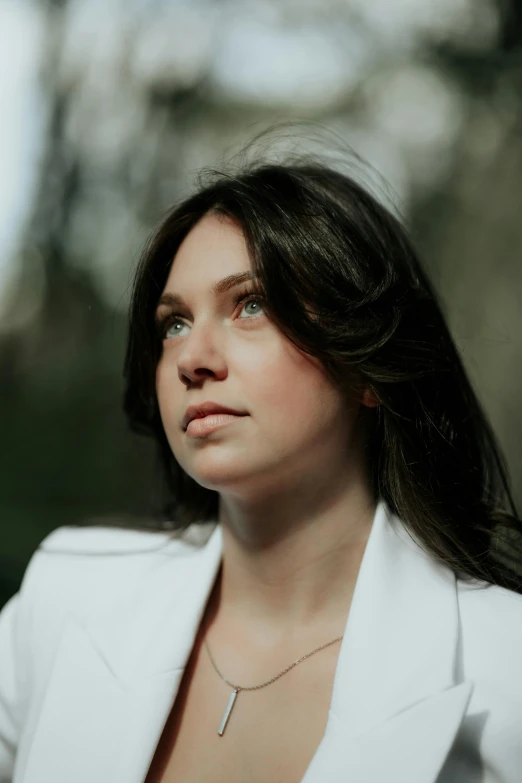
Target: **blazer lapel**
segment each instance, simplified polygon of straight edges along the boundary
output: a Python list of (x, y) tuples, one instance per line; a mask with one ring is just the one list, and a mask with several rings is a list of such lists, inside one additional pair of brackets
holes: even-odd
[(21, 757), (13, 780), (25, 783), (39, 783), (43, 780), (55, 783), (91, 783), (96, 780), (118, 783), (142, 783), (145, 777), (180, 684), (184, 669), (221, 562), (221, 530), (215, 527), (206, 546), (189, 554), (181, 553), (176, 539), (165, 546), (139, 589), (140, 598), (125, 607), (110, 608), (105, 617), (85, 624), (75, 618), (66, 625), (48, 686), (42, 700), (38, 722), (25, 758)]
[[(301, 783), (340, 783), (344, 781), (434, 783), (464, 716), (473, 686), (457, 682), (455, 671), (459, 629), (455, 577), (450, 570), (436, 564), (407, 534), (401, 522), (379, 503), (360, 569), (337, 665), (326, 732)], [(86, 624), (74, 619), (66, 626), (27, 757), (15, 773), (15, 781), (34, 783), (49, 779), (56, 783), (90, 783), (94, 780), (109, 780), (113, 783), (142, 783), (175, 698), (204, 611), (221, 563), (222, 539), (220, 526), (214, 527), (204, 546), (187, 555), (175, 540), (167, 544), (156, 558), (138, 593), (140, 597), (126, 607), (108, 608), (106, 616)]]
[(465, 713), (472, 689), (471, 682), (464, 682), (441, 693), (431, 696), (356, 737), (347, 736), (345, 724), (331, 711), (323, 739), (301, 783), (345, 783), (349, 780), (371, 783), (437, 783), (439, 773), (448, 754)]
[(401, 783), (435, 783), (461, 723), (471, 696), (472, 682), (457, 682), (459, 635), (459, 624), (456, 580), (453, 572), (426, 554), (382, 501), (378, 507), (360, 568), (337, 665), (330, 712), (324, 737), (303, 779), (303, 783), (335, 783), (348, 780), (387, 781)]

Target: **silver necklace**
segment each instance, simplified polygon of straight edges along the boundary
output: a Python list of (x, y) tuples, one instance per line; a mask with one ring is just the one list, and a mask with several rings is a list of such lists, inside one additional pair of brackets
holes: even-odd
[(342, 635), (296, 660), (289, 666), (274, 677), (267, 681), (259, 685), (255, 686), (246, 687), (235, 685), (230, 682), (224, 677), (220, 673), (212, 657), (206, 638), (205, 639), (205, 645), (211, 662), (216, 672), (222, 680), (230, 686), (233, 690), (222, 718), (218, 731), (219, 736), (223, 735), (239, 691), (248, 691), (260, 689), (272, 683), (281, 677), (305, 659), (325, 648), (343, 639)]

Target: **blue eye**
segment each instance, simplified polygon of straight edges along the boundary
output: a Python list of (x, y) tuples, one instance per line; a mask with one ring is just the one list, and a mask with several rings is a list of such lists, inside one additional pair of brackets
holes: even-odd
[(244, 303), (247, 304), (253, 301), (258, 303), (262, 301), (261, 297), (257, 295), (253, 294), (245, 294), (243, 295), (238, 295), (234, 300), (236, 307), (240, 304)]
[[(170, 328), (178, 324), (184, 325), (183, 321), (178, 313), (171, 313), (165, 315), (158, 323), (158, 331), (159, 335), (162, 340), (169, 339), (179, 334), (180, 330), (175, 331), (175, 335), (167, 335)], [(236, 308), (241, 304), (247, 304), (252, 302), (262, 303), (263, 297), (254, 291), (243, 291), (235, 296), (233, 301)], [(260, 316), (261, 314), (255, 314), (250, 317), (242, 320), (251, 320)]]

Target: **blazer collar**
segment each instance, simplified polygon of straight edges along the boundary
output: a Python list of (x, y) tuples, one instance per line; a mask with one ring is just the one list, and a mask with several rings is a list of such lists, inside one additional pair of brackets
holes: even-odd
[[(346, 724), (351, 734), (360, 733), (412, 703), (444, 689), (454, 683), (459, 627), (455, 575), (450, 569), (435, 562), (410, 535), (400, 521), (381, 500), (378, 505), (359, 571), (339, 655), (331, 704), (333, 712)], [(161, 561), (155, 563), (143, 585), (137, 601), (129, 605), (127, 614), (115, 614), (110, 606), (107, 615), (86, 629), (116, 678), (126, 687), (185, 667), (222, 560), (222, 531), (218, 524), (210, 531), (205, 544), (180, 556), (178, 541), (172, 541), (163, 548)]]
[[(380, 501), (363, 556), (340, 650), (326, 732), (301, 783), (335, 783), (354, 778), (372, 783), (385, 779), (405, 783), (434, 783), (463, 718), (471, 694), (472, 684), (457, 682), (457, 656), (459, 648), (459, 625), (455, 575), (450, 569), (436, 563), (406, 531), (400, 520)], [(143, 780), (174, 698), (222, 559), (222, 532), (217, 524), (202, 547), (181, 550), (175, 539), (162, 548), (138, 593), (138, 599), (124, 611), (109, 607), (105, 617), (86, 624), (71, 622), (58, 655), (64, 666), (55, 665), (47, 700), (47, 719), (31, 752), (24, 783), (42, 780), (37, 740), (45, 757), (50, 758), (50, 747), (57, 732), (68, 675), (78, 709), (78, 752), (95, 742), (107, 751), (106, 757), (98, 750), (98, 767), (92, 759), (84, 780), (110, 779), (116, 783), (138, 783)], [(49, 768), (48, 779), (64, 783), (70, 771)], [(127, 760), (114, 761), (119, 745)], [(52, 707), (53, 685), (57, 704)], [(74, 745), (68, 720), (69, 741)], [(73, 778), (82, 783), (75, 768)]]

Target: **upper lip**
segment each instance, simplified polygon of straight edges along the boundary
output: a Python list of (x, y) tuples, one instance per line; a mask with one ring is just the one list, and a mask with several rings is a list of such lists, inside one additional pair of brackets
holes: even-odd
[(210, 414), (217, 413), (226, 413), (236, 415), (247, 415), (245, 412), (236, 410), (226, 406), (210, 401), (206, 401), (199, 404), (189, 406), (184, 415), (182, 422), (182, 427), (184, 431), (187, 429), (189, 423), (194, 419), (204, 417)]

